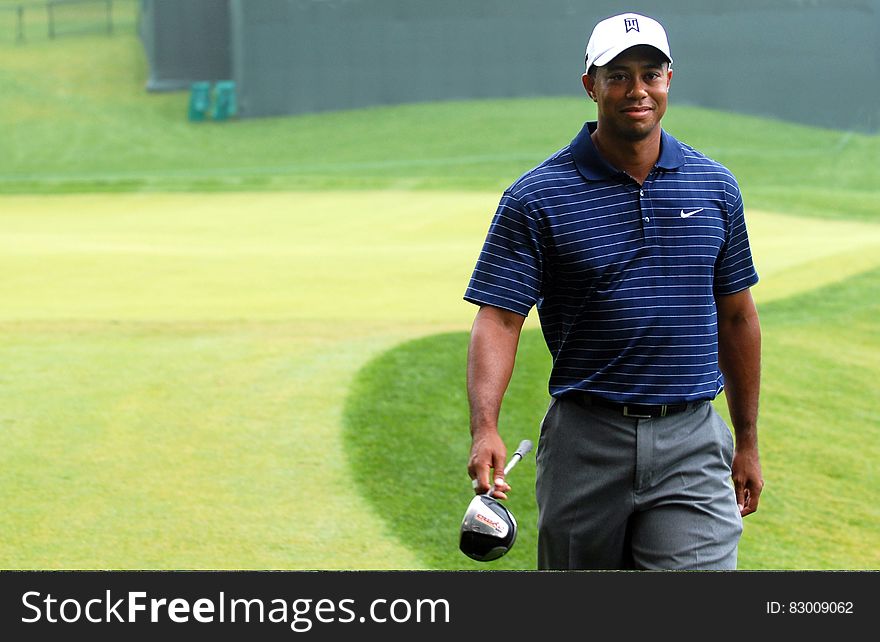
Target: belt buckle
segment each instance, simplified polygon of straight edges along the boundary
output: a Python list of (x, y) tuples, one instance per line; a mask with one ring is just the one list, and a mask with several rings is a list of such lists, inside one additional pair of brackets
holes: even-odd
[[(649, 414), (639, 414), (633, 413), (629, 411), (629, 405), (623, 405), (623, 416), (633, 418), (652, 418), (653, 416)], [(665, 416), (665, 406), (663, 410)]]

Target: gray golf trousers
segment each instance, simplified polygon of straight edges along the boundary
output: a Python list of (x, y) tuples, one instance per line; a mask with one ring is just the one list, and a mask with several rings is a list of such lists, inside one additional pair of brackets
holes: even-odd
[(709, 402), (700, 403), (684, 411), (661, 418), (627, 418), (618, 411), (589, 405), (576, 395), (553, 400), (542, 424), (537, 452), (538, 562), (539, 569), (735, 570), (738, 544), (742, 531), (742, 523), (730, 477), (734, 442), (728, 427)]

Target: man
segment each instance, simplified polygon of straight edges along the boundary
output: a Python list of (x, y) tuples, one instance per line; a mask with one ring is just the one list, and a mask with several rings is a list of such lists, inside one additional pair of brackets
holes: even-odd
[[(756, 282), (738, 185), (730, 171), (667, 134), (661, 127), (672, 75), (672, 61), (665, 29), (651, 18), (625, 13), (599, 22), (588, 41), (583, 86), (597, 105), (598, 121), (586, 123), (572, 143), (517, 180), (503, 195), (464, 299), (480, 305), (471, 333), (467, 369), (472, 445), (468, 470), (477, 493), (487, 492), (494, 481), (493, 495), (504, 500), (510, 488), (502, 476), (507, 451), (497, 429), (500, 406), (512, 372), (522, 323), (535, 304), (553, 361), (549, 385), (552, 401), (542, 424), (537, 453), (538, 565), (543, 569), (735, 569), (743, 516), (756, 511), (763, 484), (756, 441), (761, 333), (749, 288)], [(724, 387), (737, 441), (709, 403)]]

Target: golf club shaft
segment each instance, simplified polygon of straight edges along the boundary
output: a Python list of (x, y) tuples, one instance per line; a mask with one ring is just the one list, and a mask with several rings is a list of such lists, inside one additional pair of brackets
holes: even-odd
[(510, 461), (507, 465), (504, 470), (505, 475), (527, 454), (533, 449), (533, 441), (526, 439), (521, 441)]
[[(517, 449), (505, 467), (503, 471), (505, 478), (507, 475), (523, 457), (526, 454), (531, 451), (533, 444), (530, 440), (522, 440)], [(491, 496), (494, 491), (495, 487), (494, 483), (490, 483), (490, 487), (486, 494)]]
[(505, 467), (502, 473), (506, 476), (515, 466), (522, 458), (522, 456), (519, 452), (515, 452), (511, 459)]

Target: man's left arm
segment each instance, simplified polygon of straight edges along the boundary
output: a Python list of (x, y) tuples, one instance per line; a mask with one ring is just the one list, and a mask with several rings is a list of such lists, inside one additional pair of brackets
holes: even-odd
[(741, 514), (745, 516), (756, 511), (764, 482), (762, 476), (758, 448), (757, 425), (760, 379), (761, 333), (756, 309), (750, 290), (746, 289), (731, 295), (720, 295), (716, 297), (718, 319), (719, 365), (725, 379), (725, 393), (736, 438), (735, 450), (732, 466), (732, 477)]

